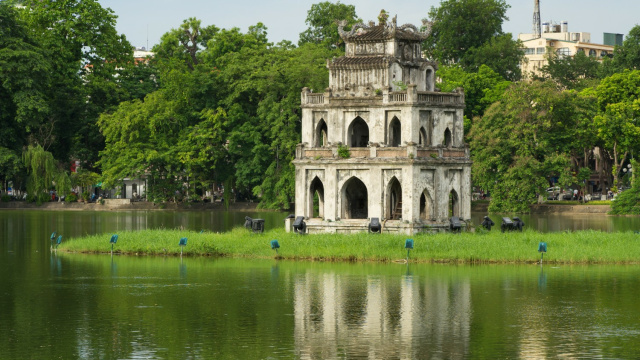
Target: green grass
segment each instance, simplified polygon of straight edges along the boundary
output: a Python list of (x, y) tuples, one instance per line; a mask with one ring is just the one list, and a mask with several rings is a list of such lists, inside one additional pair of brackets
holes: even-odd
[[(263, 234), (253, 234), (241, 228), (226, 233), (202, 233), (178, 230), (148, 230), (119, 233), (118, 243), (114, 247), (114, 253), (133, 255), (180, 255), (179, 243), (180, 237), (188, 237), (188, 242), (183, 254), (191, 256), (219, 256), (253, 258), (272, 258), (276, 256), (270, 245), (271, 240), (277, 239), (280, 245), (278, 258), (319, 261), (376, 261), (381, 262), (402, 261), (408, 252), (404, 249), (405, 239), (414, 238), (415, 247), (410, 254), (410, 262), (495, 263), (533, 263), (540, 260), (540, 255), (537, 251), (539, 242), (546, 242), (549, 246), (544, 262), (559, 263), (618, 263), (623, 264), (640, 263), (640, 236), (631, 232), (613, 233), (590, 231), (551, 233), (541, 233), (529, 230), (521, 233), (502, 233), (498, 231), (454, 234), (450, 233), (412, 235), (372, 234), (362, 233), (349, 235), (323, 234), (303, 236), (279, 230), (273, 230)], [(109, 242), (111, 234), (105, 234), (72, 239), (59, 245), (59, 251), (89, 253), (109, 253), (111, 249)]]

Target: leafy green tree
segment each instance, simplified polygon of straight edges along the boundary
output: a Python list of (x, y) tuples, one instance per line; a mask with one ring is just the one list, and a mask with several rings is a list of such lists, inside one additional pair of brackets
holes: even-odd
[[(633, 176), (631, 182), (631, 188), (624, 191), (616, 196), (616, 201), (612, 202), (610, 213), (616, 215), (640, 215), (640, 182), (636, 176)], [(632, 168), (636, 169), (640, 168), (640, 163), (634, 160), (631, 160)]]
[(519, 80), (521, 74), (518, 67), (524, 55), (519, 43), (511, 39), (511, 35), (502, 32), (502, 23), (507, 19), (506, 12), (510, 6), (503, 0), (443, 0), (438, 8), (432, 7), (428, 15), (431, 20), (431, 34), (422, 45), (429, 57), (443, 64), (459, 64), (466, 70), (471, 72), (476, 70), (484, 63), (508, 80)]
[(640, 149), (640, 123), (639, 119), (640, 109), (640, 70), (626, 71), (622, 73), (618, 73), (602, 80), (596, 91), (598, 99), (599, 113), (593, 120), (598, 130), (598, 135), (604, 143), (614, 162), (613, 175), (618, 185), (620, 180), (620, 169), (632, 151)]
[(104, 144), (95, 124), (99, 113), (126, 99), (126, 94), (117, 87), (119, 69), (132, 65), (132, 48), (124, 36), (118, 34), (115, 28), (116, 17), (112, 10), (101, 6), (97, 0), (72, 0), (66, 1), (42, 0), (26, 0), (22, 2), (24, 9), (19, 11), (20, 17), (34, 39), (45, 52), (45, 57), (50, 65), (49, 71), (50, 81), (46, 90), (46, 96), (48, 108), (36, 130), (32, 132), (31, 142), (40, 144), (47, 150), (51, 151), (56, 158), (65, 160), (72, 157), (92, 162), (97, 158), (97, 153)]
[(632, 70), (640, 70), (640, 25), (635, 25), (629, 32), (624, 41), (622, 46), (616, 46), (614, 50), (613, 63), (615, 70), (620, 71), (625, 69)]
[(601, 71), (600, 70), (601, 65), (595, 58), (587, 56), (583, 51), (577, 52), (575, 56), (561, 56), (553, 51), (547, 51), (547, 57), (548, 63), (541, 68), (542, 76), (537, 77), (538, 80), (551, 79), (566, 89), (573, 89), (580, 90), (594, 85), (600, 78)]
[(159, 44), (152, 49), (156, 54), (157, 60), (177, 59), (182, 60), (192, 71), (201, 62), (199, 58), (199, 53), (207, 47), (207, 42), (215, 36), (219, 29), (213, 25), (205, 27), (201, 27), (201, 20), (194, 18), (189, 18), (182, 23), (178, 29), (173, 29), (162, 36)]
[(356, 14), (355, 6), (343, 4), (339, 2), (333, 3), (327, 1), (313, 4), (307, 14), (305, 22), (309, 27), (304, 32), (300, 33), (300, 38), (298, 44), (301, 46), (306, 43), (322, 44), (331, 49), (335, 49), (339, 48), (344, 50), (344, 44), (338, 32), (338, 22), (343, 20), (347, 22), (345, 29), (350, 29), (351, 26), (361, 21)]
[(24, 170), (23, 164), (20, 158), (16, 153), (9, 149), (0, 146), (0, 171), (1, 191), (7, 191), (9, 181), (13, 181), (14, 185), (18, 183), (22, 174)]
[(590, 120), (582, 115), (586, 110), (580, 108), (586, 104), (579, 100), (579, 94), (575, 92), (559, 91), (553, 83), (549, 82), (516, 83), (504, 93), (503, 99), (490, 107), (482, 118), (473, 124), (470, 134), (473, 163), (472, 174), (474, 183), (489, 191), (492, 198), (490, 211), (528, 211), (529, 205), (536, 202), (538, 194), (542, 194), (549, 184), (547, 177), (565, 175), (572, 167), (570, 154), (579, 151), (581, 144), (575, 142), (577, 130), (585, 127)]
[(522, 75), (520, 64), (524, 58), (524, 52), (520, 41), (514, 41), (510, 34), (502, 34), (493, 37), (488, 41), (478, 47), (471, 48), (460, 61), (460, 64), (469, 71), (476, 71), (483, 66), (487, 66), (491, 68), (503, 78), (509, 81), (517, 81), (521, 79)]
[(465, 134), (468, 135), (473, 120), (477, 117), (481, 117), (489, 106), (502, 98), (502, 95), (505, 91), (512, 83), (503, 79), (501, 76), (486, 65), (481, 65), (477, 72), (467, 72), (457, 65), (451, 66), (444, 66), (438, 70), (438, 76), (440, 80), (439, 86), (441, 90), (447, 92), (452, 91), (459, 87), (463, 87), (465, 94)]
[(47, 92), (51, 85), (50, 76), (52, 69), (46, 53), (28, 31), (28, 26), (18, 18), (18, 14), (14, 8), (4, 3), (0, 3), (0, 145), (19, 152), (29, 141), (29, 137), (36, 137), (45, 124), (51, 106)]
[(23, 154), (23, 160), (28, 172), (27, 187), (27, 191), (29, 198), (39, 204), (49, 200), (49, 191), (52, 187), (55, 180), (59, 173), (54, 157), (50, 152), (46, 151), (39, 145), (35, 146), (29, 146)]

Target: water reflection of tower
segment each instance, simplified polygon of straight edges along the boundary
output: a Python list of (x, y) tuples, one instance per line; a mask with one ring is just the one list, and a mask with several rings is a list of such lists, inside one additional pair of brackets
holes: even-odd
[(463, 357), (468, 354), (470, 335), (471, 307), (470, 284), (468, 280), (431, 280), (414, 276), (394, 277), (369, 276), (347, 277), (333, 274), (306, 274), (295, 281), (294, 305), (296, 353), (297, 357), (305, 359), (347, 357), (367, 357), (372, 359), (396, 357), (409, 358), (440, 356), (455, 358)]

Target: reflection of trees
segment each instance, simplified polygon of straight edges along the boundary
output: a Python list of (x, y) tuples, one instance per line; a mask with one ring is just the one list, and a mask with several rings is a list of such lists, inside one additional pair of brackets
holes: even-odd
[(312, 277), (308, 275), (295, 279), (294, 301), (296, 352), (298, 357), (314, 359), (347, 357), (390, 358), (414, 358), (437, 357), (461, 358), (468, 356), (471, 315), (470, 286), (468, 281), (452, 282), (445, 281), (421, 282), (415, 276), (389, 277), (366, 276), (355, 278), (343, 277), (332, 274), (325, 274), (319, 277)]

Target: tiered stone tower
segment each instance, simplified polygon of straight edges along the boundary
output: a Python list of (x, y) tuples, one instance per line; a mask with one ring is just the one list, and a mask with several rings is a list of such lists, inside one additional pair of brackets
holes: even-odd
[(436, 63), (422, 58), (421, 43), (428, 35), (412, 25), (397, 26), (395, 18), (389, 23), (357, 24), (348, 32), (339, 27), (340, 34), (346, 45), (346, 55), (329, 61), (330, 85), (323, 93), (314, 93), (304, 87), (301, 94), (302, 120), (302, 141), (296, 152), (295, 216), (305, 216), (308, 232), (344, 232), (367, 231), (371, 218), (379, 218), (385, 232), (414, 233), (448, 228), (451, 215), (469, 220), (471, 199), (469, 150), (463, 139), (463, 110), (465, 105), (463, 89), (444, 94), (435, 88)]

